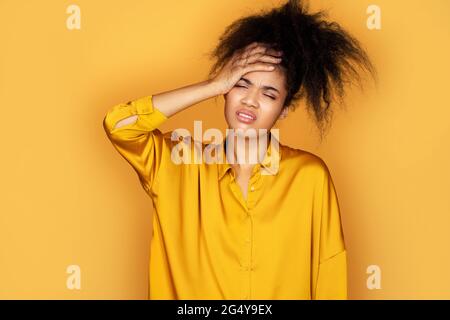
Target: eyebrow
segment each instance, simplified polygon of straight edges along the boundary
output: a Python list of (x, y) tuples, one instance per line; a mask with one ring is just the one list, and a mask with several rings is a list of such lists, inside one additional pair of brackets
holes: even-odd
[[(263, 86), (263, 89), (268, 90), (273, 90), (279, 93), (280, 93), (279, 90), (276, 89), (276, 88), (269, 86)], [(252, 85), (253, 83), (249, 80), (247, 78), (241, 77), (240, 81), (241, 80), (242, 80), (246, 82), (247, 84)]]

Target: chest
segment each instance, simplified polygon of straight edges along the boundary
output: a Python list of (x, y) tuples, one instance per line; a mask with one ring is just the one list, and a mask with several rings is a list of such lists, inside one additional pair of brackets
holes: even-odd
[(236, 182), (238, 185), (240, 189), (245, 200), (247, 200), (248, 191), (248, 187), (251, 176), (251, 173), (246, 173), (240, 172), (242, 173), (237, 174), (236, 178)]

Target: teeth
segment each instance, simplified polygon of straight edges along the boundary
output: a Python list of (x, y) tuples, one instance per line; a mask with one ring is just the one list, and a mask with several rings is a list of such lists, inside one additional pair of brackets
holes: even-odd
[(249, 119), (253, 120), (253, 117), (250, 116), (246, 114), (240, 113), (238, 113), (239, 115)]

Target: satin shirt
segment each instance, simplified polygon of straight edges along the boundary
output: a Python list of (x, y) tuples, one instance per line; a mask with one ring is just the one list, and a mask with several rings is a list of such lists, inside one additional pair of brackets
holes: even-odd
[[(174, 142), (172, 132), (163, 133), (157, 128), (169, 118), (153, 106), (152, 95), (124, 103), (120, 103), (110, 108), (103, 120), (104, 129), (113, 146), (134, 169), (144, 190), (152, 200), (154, 210), (149, 269), (148, 299), (347, 299), (347, 258), (337, 194), (328, 167), (320, 157), (304, 150), (289, 147), (279, 143), (277, 152), (278, 166), (269, 165), (267, 161), (273, 153), (271, 142), (263, 161), (255, 165), (248, 185), (248, 195), (245, 199), (227, 157), (223, 161), (215, 163), (176, 163), (171, 156), (173, 148), (183, 142), (190, 146), (192, 153), (204, 150), (208, 144), (195, 142), (190, 135)], [(137, 121), (114, 129), (116, 122), (133, 115), (137, 115)], [(225, 150), (226, 137), (221, 143), (213, 145), (220, 150)]]

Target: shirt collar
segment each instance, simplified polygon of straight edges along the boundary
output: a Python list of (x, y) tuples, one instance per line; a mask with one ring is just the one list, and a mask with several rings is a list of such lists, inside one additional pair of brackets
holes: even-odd
[[(276, 137), (270, 133), (270, 138), (265, 156), (262, 162), (255, 164), (254, 171), (262, 167), (269, 172), (265, 175), (276, 175), (279, 170), (279, 163), (281, 162), (282, 150), (282, 145)], [(223, 159), (225, 160), (218, 163), (219, 172), (218, 179), (221, 180), (228, 170), (232, 169), (232, 164), (228, 160), (226, 156), (226, 147), (227, 137), (225, 137), (221, 143), (217, 145), (218, 149), (215, 150), (221, 150), (223, 153)], [(271, 160), (272, 160), (272, 156), (276, 157), (278, 153), (279, 161), (272, 165)], [(271, 140), (274, 139), (274, 141)], [(271, 146), (274, 145), (274, 147)], [(220, 160), (220, 154), (219, 157)]]

